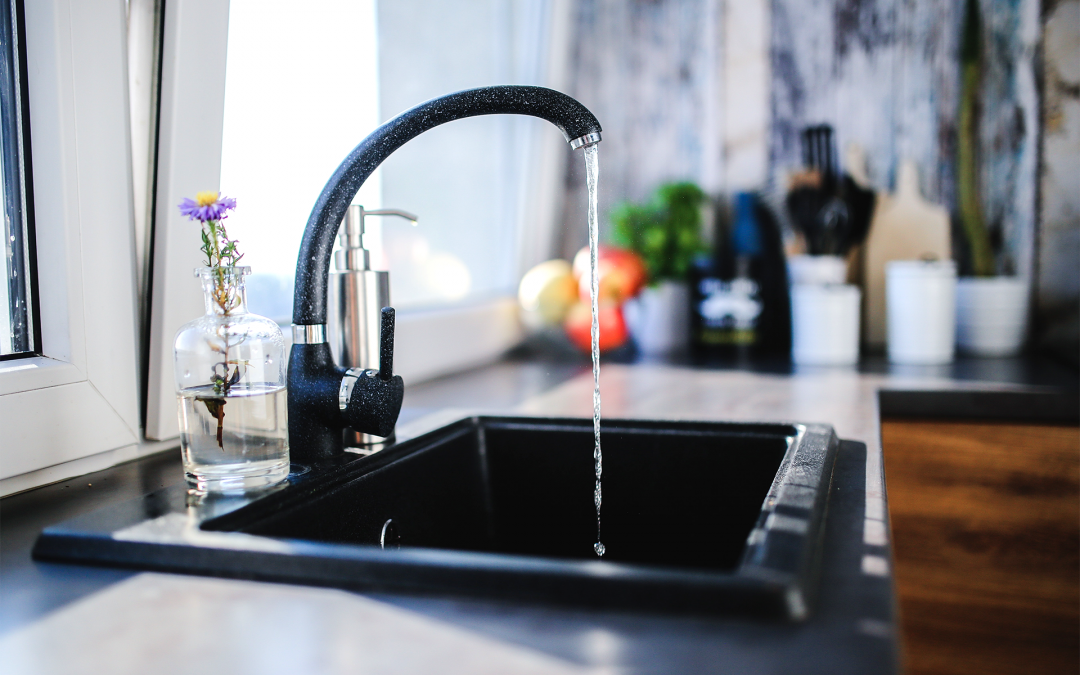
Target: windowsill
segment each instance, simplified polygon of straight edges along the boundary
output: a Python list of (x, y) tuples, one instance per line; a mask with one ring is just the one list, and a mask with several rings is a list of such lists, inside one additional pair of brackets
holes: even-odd
[(0, 362), (0, 396), (78, 382), (86, 379), (85, 373), (72, 363), (44, 356), (34, 356), (19, 359)]
[[(510, 295), (483, 298), (443, 307), (420, 307), (402, 310), (397, 314), (395, 330), (394, 373), (400, 375), (408, 382), (419, 383), (490, 364), (521, 343), (524, 336), (518, 317), (517, 299)], [(287, 348), (291, 346), (291, 323), (281, 324)]]

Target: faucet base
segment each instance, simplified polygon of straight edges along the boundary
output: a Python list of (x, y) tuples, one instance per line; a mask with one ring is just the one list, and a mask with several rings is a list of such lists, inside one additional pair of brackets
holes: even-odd
[(392, 435), (403, 399), (404, 385), (400, 375), (384, 378), (375, 371), (364, 371), (362, 376), (356, 378), (342, 408), (341, 403), (342, 382), (350, 373), (335, 366), (329, 343), (294, 344), (290, 354), (288, 373), (288, 402), (290, 453), (293, 461), (314, 463), (341, 455), (344, 451), (343, 432), (347, 427), (361, 433), (385, 437)]
[(338, 412), (338, 393), (345, 371), (335, 366), (329, 344), (324, 342), (312, 344), (296, 343), (291, 348), (288, 371), (288, 398), (290, 453), (293, 462), (315, 462), (342, 454), (343, 450), (342, 430), (344, 425)]

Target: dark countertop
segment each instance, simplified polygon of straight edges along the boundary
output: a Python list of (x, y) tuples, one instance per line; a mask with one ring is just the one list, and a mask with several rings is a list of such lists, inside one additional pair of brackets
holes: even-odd
[[(810, 622), (793, 625), (726, 619), (573, 610), (501, 602), (416, 596), (363, 594), (385, 605), (454, 626), (499, 643), (550, 656), (567, 667), (614, 667), (640, 672), (887, 672), (898, 658), (891, 577), (865, 573), (868, 552), (889, 560), (887, 541), (876, 551), (866, 542), (867, 494), (869, 458), (880, 471), (880, 445), (874, 432), (851, 433), (838, 423), (839, 435), (865, 441), (844, 443), (837, 459), (833, 498), (827, 527), (821, 601)], [(56, 611), (132, 580), (138, 572), (34, 562), (28, 553), (38, 533), (46, 526), (102, 506), (118, 503), (182, 481), (178, 453), (171, 451), (0, 500), (0, 651), (18, 650), (34, 632), (65, 613)], [(564, 383), (588, 371), (588, 361), (540, 360), (530, 362), (510, 361), (408, 388), (401, 424), (419, 423), (427, 413), (447, 407), (508, 410), (543, 393), (560, 401), (573, 399)], [(968, 382), (980, 391), (988, 383), (1051, 397), (1064, 390), (1075, 401), (1075, 375), (1040, 362), (959, 362), (945, 373), (893, 373), (871, 360), (846, 378), (865, 392), (891, 386), (901, 390), (937, 389), (945, 381), (944, 400), (969, 401), (957, 410), (971, 410)], [(642, 363), (624, 368), (623, 375), (657, 369), (672, 382), (706, 378), (714, 388), (772, 388), (781, 396), (810, 382), (831, 383), (836, 376), (824, 371), (797, 372), (790, 376), (737, 371), (673, 368)], [(718, 403), (718, 415), (765, 418), (765, 399), (730, 414)], [(859, 409), (859, 430), (876, 426), (877, 404)], [(882, 406), (904, 406), (882, 400)]]

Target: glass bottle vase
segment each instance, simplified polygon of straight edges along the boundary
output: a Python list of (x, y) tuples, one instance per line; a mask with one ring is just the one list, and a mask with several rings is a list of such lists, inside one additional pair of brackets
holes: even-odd
[(275, 321), (247, 312), (245, 281), (251, 267), (205, 267), (194, 270), (202, 282), (206, 314), (180, 327), (174, 343), (175, 368), (182, 455), (186, 479), (197, 491), (210, 492), (256, 489), (282, 482), (289, 474), (285, 341)]

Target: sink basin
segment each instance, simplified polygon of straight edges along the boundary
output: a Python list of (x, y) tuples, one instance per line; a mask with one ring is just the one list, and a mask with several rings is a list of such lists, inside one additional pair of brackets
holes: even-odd
[(592, 550), (596, 538), (591, 420), (471, 417), (365, 457), (354, 457), (292, 477), (285, 487), (256, 499), (191, 500), (178, 491), (147, 496), (138, 504), (94, 514), (45, 530), (34, 549), (37, 557), (356, 588), (494, 596), (548, 602), (805, 618), (811, 609), (837, 439), (829, 426), (604, 420), (602, 431), (604, 459), (601, 538), (608, 553), (600, 560)]

